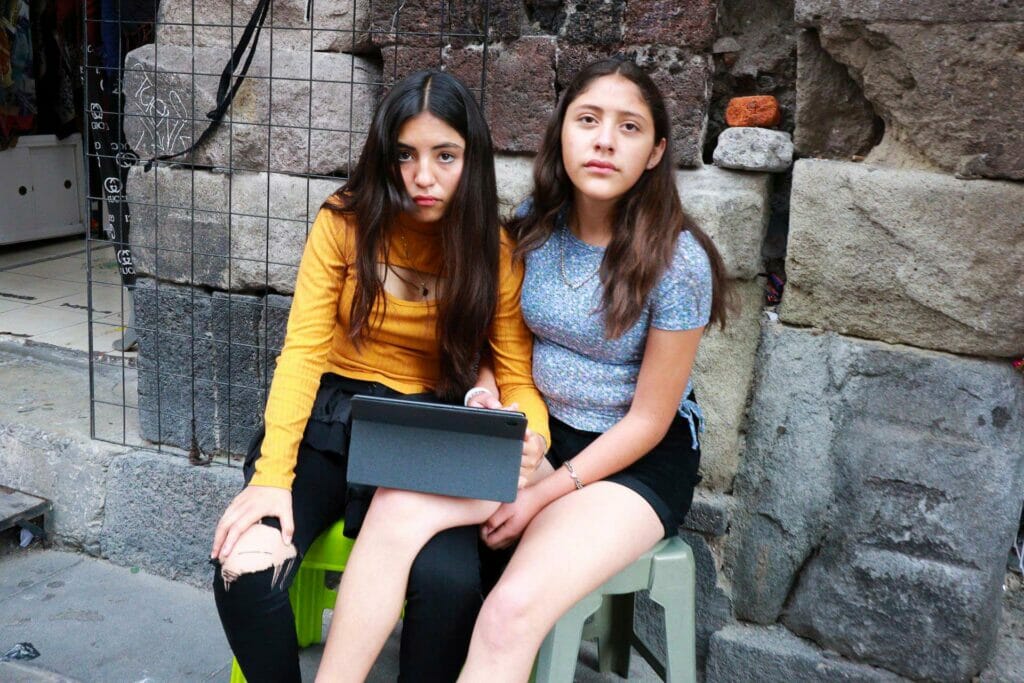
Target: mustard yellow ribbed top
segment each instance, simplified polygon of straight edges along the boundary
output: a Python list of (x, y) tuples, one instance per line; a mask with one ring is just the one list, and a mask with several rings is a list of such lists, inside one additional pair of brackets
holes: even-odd
[[(354, 218), (321, 208), (311, 228), (299, 268), (284, 346), (278, 358), (265, 413), (266, 434), (251, 484), (290, 489), (299, 447), (323, 373), (330, 372), (352, 378), (378, 382), (405, 394), (432, 391), (438, 381), (440, 354), (436, 328), (438, 308), (430, 301), (404, 301), (384, 292), (387, 299), (383, 320), (371, 316), (373, 333), (356, 347), (347, 334), (350, 308), (356, 284), (355, 236), (348, 223)], [(513, 243), (502, 230), (497, 308), (489, 336), (497, 381), (504, 403), (516, 402), (527, 417), (530, 428), (550, 442), (547, 409), (532, 381), (532, 336), (521, 317), (520, 298), (523, 276), (522, 265), (511, 258)], [(436, 275), (440, 270), (441, 246), (436, 226), (403, 221), (404, 244), (394, 235), (388, 258), (393, 265)]]

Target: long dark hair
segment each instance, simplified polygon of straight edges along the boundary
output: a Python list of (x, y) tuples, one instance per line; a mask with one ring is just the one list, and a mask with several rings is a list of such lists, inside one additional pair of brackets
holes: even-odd
[[(645, 171), (634, 185), (617, 203), (613, 220), (613, 234), (600, 268), (600, 278), (604, 291), (601, 308), (604, 314), (606, 336), (618, 338), (638, 320), (648, 295), (671, 262), (677, 238), (682, 231), (689, 231), (705, 250), (711, 265), (713, 292), (710, 323), (724, 327), (730, 302), (724, 263), (712, 241), (683, 210), (674, 179), (674, 167), (669, 143), (660, 161), (653, 169)], [(631, 61), (610, 58), (592, 62), (581, 70), (561, 96), (558, 106), (547, 127), (541, 147), (534, 163), (534, 187), (531, 206), (526, 215), (512, 220), (508, 228), (518, 241), (517, 255), (522, 255), (544, 244), (554, 231), (556, 217), (573, 199), (573, 185), (564, 168), (561, 141), (562, 128), (569, 105), (598, 78), (609, 75), (619, 75), (637, 86), (653, 117), (655, 142), (670, 139), (671, 125), (663, 97), (649, 76)]]
[[(362, 153), (348, 181), (323, 206), (355, 218), (351, 222), (357, 245), (355, 262), (357, 285), (351, 305), (348, 335), (357, 342), (372, 331), (371, 315), (380, 320), (387, 302), (377, 267), (378, 260), (388, 263), (387, 236), (402, 212), (412, 208), (399, 167), (398, 133), (404, 122), (426, 111), (455, 129), (466, 142), (460, 182), (441, 220), (442, 262), (437, 295), (440, 354), (440, 379), (433, 391), (447, 400), (461, 395), (475, 380), (475, 361), (487, 335), (496, 308), (500, 239), (493, 152), (489, 130), (476, 102), (466, 87), (451, 75), (437, 71), (419, 71), (396, 83), (376, 110)], [(379, 318), (372, 312), (380, 301)]]

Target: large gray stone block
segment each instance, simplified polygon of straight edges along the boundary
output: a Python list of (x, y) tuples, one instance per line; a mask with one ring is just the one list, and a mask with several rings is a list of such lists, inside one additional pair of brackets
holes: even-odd
[(201, 467), (189, 465), (186, 458), (147, 451), (133, 451), (120, 456), (111, 463), (108, 476), (106, 505), (101, 540), (103, 557), (122, 565), (137, 566), (151, 572), (204, 587), (209, 587), (213, 572), (208, 562), (215, 527), (220, 515), (242, 487), (241, 468), (219, 466)]
[[(260, 41), (279, 49), (331, 52), (361, 52), (369, 48), (369, 0), (318, 0), (312, 4), (312, 17), (306, 17), (307, 0), (274, 0), (261, 31)], [(256, 7), (257, 0), (164, 0), (160, 3), (155, 42), (160, 46), (170, 45), (208, 47), (236, 46)]]
[[(242, 170), (302, 174), (329, 174), (348, 171), (357, 159), (376, 104), (380, 70), (374, 62), (347, 54), (285, 50), (271, 49), (261, 43), (248, 73), (221, 125), (199, 148), (175, 160), (182, 163)], [(206, 114), (214, 109), (220, 73), (230, 58), (230, 47), (157, 46), (152, 44), (135, 49), (126, 56), (124, 78), (125, 107), (124, 136), (134, 151), (144, 158), (180, 152), (188, 148), (210, 124)]]
[(125, 451), (124, 447), (90, 439), (90, 415), (95, 409), (98, 436), (104, 433), (104, 409), (119, 399), (111, 388), (119, 388), (121, 369), (97, 364), (93, 370), (95, 399), (108, 405), (90, 403), (90, 369), (81, 361), (75, 363), (61, 357), (51, 358), (30, 348), (7, 349), (12, 345), (1, 345), (0, 354), (0, 484), (48, 499), (54, 504), (46, 522), (52, 541), (96, 555), (100, 548), (100, 531), (103, 519), (107, 470), (112, 459)]
[(757, 366), (742, 466), (735, 480), (733, 492), (737, 499), (730, 550), (735, 609), (739, 618), (768, 625), (778, 619), (798, 571), (823, 534), (824, 517), (831, 502), (833, 471), (829, 453), (835, 430), (824, 398), (829, 396), (829, 375), (825, 362), (834, 337), (791, 332), (777, 325), (766, 325), (757, 357)]
[(817, 33), (812, 30), (800, 30), (797, 34), (797, 74), (794, 140), (795, 148), (802, 156), (849, 159), (852, 155), (864, 155), (879, 141), (883, 124), (844, 65), (837, 62), (821, 47)]
[(1018, 207), (1024, 204), (1024, 185), (997, 181), (965, 181), (934, 173), (891, 169), (852, 163), (801, 159), (795, 164), (786, 269), (788, 280), (780, 314), (784, 322), (814, 326), (862, 337), (981, 356), (1021, 356), (1024, 352), (1024, 226)]
[(730, 625), (712, 635), (705, 679), (708, 683), (758, 683), (769, 682), (832, 683), (839, 681), (850, 683), (894, 683), (908, 680), (886, 670), (853, 662), (821, 649), (780, 627), (761, 627)]
[(131, 241), (136, 270), (139, 274), (173, 282), (194, 284), (216, 289), (292, 292), (308, 229), (324, 200), (340, 186), (340, 181), (292, 176), (283, 174), (249, 173), (227, 174), (183, 168), (156, 167), (147, 173), (136, 165), (129, 173), (127, 191), (132, 210)]
[(768, 624), (781, 615), (791, 629), (841, 653), (918, 679), (965, 680), (978, 672), (991, 652), (998, 620), (1006, 550), (1017, 528), (1024, 463), (1024, 388), (1009, 365), (786, 328), (777, 324), (765, 326), (743, 469), (736, 481), (737, 504), (731, 558), (733, 591), (738, 616)]
[(676, 183), (684, 208), (700, 227), (712, 237), (724, 260), (729, 277), (744, 280), (753, 279), (762, 269), (761, 252), (770, 213), (770, 174), (746, 173), (708, 166), (699, 169), (677, 171)]
[(739, 466), (740, 454), (743, 450), (746, 411), (750, 396), (759, 337), (764, 295), (759, 281), (733, 281), (739, 305), (737, 315), (728, 321), (725, 331), (715, 327), (708, 329), (700, 344), (693, 371), (694, 391), (704, 416), (704, 432), (700, 435), (701, 451), (701, 472), (704, 478), (703, 486), (716, 491), (728, 491)]
[[(99, 541), (104, 509), (106, 472), (110, 462), (123, 449), (88, 440), (88, 434), (84, 433), (77, 439), (59, 435), (42, 428), (27, 426), (3, 419), (0, 423), (0, 468), (2, 484), (52, 501), (54, 510), (47, 517), (47, 530), (59, 544), (77, 548), (94, 555), (99, 553)], [(88, 418), (87, 414), (83, 418), (83, 433), (88, 431)]]
[(268, 295), (264, 300), (264, 306), (259, 324), (259, 361), (260, 382), (269, 390), (276, 367), (277, 359), (284, 345), (286, 335), (288, 319), (292, 302), (292, 297), (277, 295)]
[(139, 335), (138, 383), (140, 429), (143, 437), (153, 442), (173, 445), (207, 454), (244, 452), (259, 423), (265, 391), (262, 368), (259, 327), (263, 314), (263, 304), (260, 298), (240, 294), (212, 293), (142, 278), (135, 291), (136, 324)]
[(1024, 132), (1017, 123), (1017, 114), (1024, 106), (1024, 91), (1017, 86), (1024, 80), (1024, 67), (1015, 54), (1024, 32), (1024, 10), (1019, 3), (912, 2), (852, 0), (844, 1), (813, 0), (797, 3), (797, 19), (806, 25), (818, 27), (822, 46), (834, 59), (848, 67), (868, 100), (885, 122), (887, 138), (900, 141), (908, 150), (892, 158), (923, 156), (936, 167), (967, 177), (1024, 179)]

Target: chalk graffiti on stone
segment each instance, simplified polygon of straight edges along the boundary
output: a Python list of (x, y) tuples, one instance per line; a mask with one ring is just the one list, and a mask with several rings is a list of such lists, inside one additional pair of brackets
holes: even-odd
[(141, 72), (142, 79), (133, 96), (142, 114), (138, 118), (143, 126), (133, 146), (137, 149), (143, 149), (149, 145), (143, 144), (149, 142), (156, 155), (177, 151), (191, 145), (191, 135), (185, 132), (186, 123), (192, 118), (177, 91), (171, 90), (159, 94), (148, 72)]
[(115, 155), (115, 160), (118, 166), (122, 168), (129, 168), (139, 161), (138, 155), (129, 150), (127, 151), (118, 151)]

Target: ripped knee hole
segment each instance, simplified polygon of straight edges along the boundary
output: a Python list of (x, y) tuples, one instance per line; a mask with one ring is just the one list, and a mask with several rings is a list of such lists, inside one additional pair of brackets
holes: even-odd
[(280, 530), (264, 524), (254, 524), (240, 536), (231, 553), (221, 564), (221, 575), (224, 585), (225, 591), (229, 590), (232, 582), (242, 575), (273, 569), (271, 580), (272, 589), (286, 576), (297, 556), (297, 552), (294, 544), (284, 544)]

